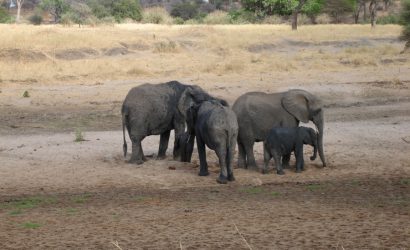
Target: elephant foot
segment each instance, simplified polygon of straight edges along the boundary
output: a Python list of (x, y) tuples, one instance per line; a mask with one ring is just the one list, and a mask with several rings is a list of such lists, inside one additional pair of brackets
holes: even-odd
[(201, 176), (208, 176), (209, 174), (209, 172), (207, 171), (200, 171), (198, 175)]
[(139, 160), (131, 159), (128, 161), (128, 163), (140, 165), (144, 163), (144, 160), (138, 159)]
[(257, 165), (249, 165), (248, 164), (247, 169), (254, 170), (258, 170), (259, 169)]
[(233, 174), (230, 175), (229, 174), (227, 179), (229, 180), (227, 181), (235, 181), (235, 178)]
[(220, 176), (216, 179), (217, 183), (222, 184), (227, 184), (228, 182), (228, 178), (227, 178), (224, 176)]
[(280, 175), (284, 175), (285, 174), (283, 170), (277, 170), (277, 174)]
[(156, 160), (163, 160), (167, 157), (164, 155), (158, 155), (156, 158)]
[(268, 174), (269, 173), (269, 169), (265, 168), (263, 169), (261, 169), (261, 173), (264, 174)]
[(282, 163), (282, 167), (285, 169), (288, 169), (289, 167), (289, 163), (285, 163), (283, 165)]
[(298, 169), (297, 168), (296, 173), (302, 173), (302, 169)]

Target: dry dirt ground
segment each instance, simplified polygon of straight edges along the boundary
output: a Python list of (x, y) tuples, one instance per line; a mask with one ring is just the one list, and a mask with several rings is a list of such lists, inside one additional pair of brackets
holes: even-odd
[[(183, 82), (197, 84), (216, 96), (225, 98), (231, 103), (243, 93), (256, 90), (270, 92), (284, 91), (290, 88), (306, 89), (323, 99), (326, 108), (325, 151), (329, 167), (322, 168), (319, 160), (308, 162), (309, 149), (305, 151), (306, 170), (298, 175), (291, 167), (283, 177), (273, 173), (262, 175), (254, 170), (234, 169), (236, 181), (227, 185), (219, 185), (215, 182), (218, 172), (217, 158), (213, 152), (207, 153), (212, 175), (205, 177), (198, 177), (198, 158), (195, 150), (193, 163), (178, 163), (169, 157), (165, 160), (154, 160), (160, 137), (152, 135), (143, 141), (144, 153), (153, 157), (141, 166), (126, 163), (122, 155), (122, 138), (120, 108), (123, 99), (130, 88), (146, 82), (156, 83), (172, 80), (168, 77), (82, 83), (68, 83), (42, 86), (25, 82), (3, 84), (0, 90), (0, 249), (264, 249), (410, 249), (410, 68), (405, 55), (402, 60), (396, 67), (369, 67), (338, 71), (310, 71), (309, 75), (298, 71), (260, 74), (244, 77), (239, 73), (177, 79)], [(262, 162), (261, 143), (255, 146), (257, 161)], [(75, 130), (82, 131), (85, 141), (75, 142)], [(20, 97), (28, 88), (30, 97)], [(329, 44), (328, 49), (337, 49), (339, 45)], [(397, 41), (395, 46), (403, 46)]]

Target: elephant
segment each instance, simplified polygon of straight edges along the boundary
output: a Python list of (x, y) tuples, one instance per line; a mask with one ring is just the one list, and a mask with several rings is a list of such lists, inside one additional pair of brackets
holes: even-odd
[[(127, 95), (123, 103), (121, 112), (122, 114), (123, 136), (124, 143), (123, 146), (124, 157), (126, 157), (127, 151), (127, 145), (125, 137), (125, 126), (132, 142), (132, 153), (130, 163), (142, 164), (146, 159), (143, 153), (141, 142), (146, 136), (153, 135), (160, 135), (160, 142), (157, 159), (161, 159), (165, 158), (171, 130), (175, 129), (175, 138), (181, 137), (185, 130), (186, 110), (179, 109), (186, 103), (190, 103), (194, 95), (197, 100), (210, 100), (214, 98), (198, 86), (183, 84), (177, 81), (171, 81), (166, 83), (156, 84), (144, 84), (140, 86), (132, 88)], [(180, 160), (180, 152), (175, 149), (175, 142), (173, 156), (175, 160)]]
[[(306, 123), (312, 120), (318, 131), (318, 151), (324, 168), (326, 165), (323, 147), (324, 115), (322, 102), (319, 98), (304, 90), (297, 89), (293, 89), (285, 92), (276, 93), (250, 92), (244, 94), (237, 99), (233, 106), (233, 110), (237, 115), (239, 127), (238, 142), (238, 149), (239, 153), (238, 160), (238, 167), (243, 168), (257, 168), (253, 150), (253, 146), (255, 142), (264, 141), (272, 127), (298, 127), (300, 121)], [(283, 157), (283, 163), (285, 167), (289, 164), (290, 154)]]
[(296, 172), (299, 173), (304, 170), (303, 147), (304, 144), (313, 146), (314, 148), (313, 156), (309, 157), (312, 161), (316, 159), (317, 153), (317, 146), (318, 136), (315, 130), (311, 128), (300, 126), (302, 127), (276, 127), (272, 128), (264, 142), (264, 166), (263, 173), (268, 173), (268, 166), (269, 162), (272, 157), (274, 158), (277, 172), (277, 174), (282, 175), (284, 174), (281, 160), (283, 156), (291, 154), (293, 152), (295, 153), (296, 163)]
[(174, 139), (176, 140), (175, 145), (175, 150), (181, 157), (181, 162), (191, 162), (192, 155), (195, 138), (195, 136), (190, 134), (187, 130), (186, 132)]
[(205, 176), (209, 175), (205, 147), (206, 146), (215, 151), (219, 160), (220, 170), (220, 174), (216, 181), (221, 184), (225, 184), (229, 181), (234, 181), (235, 179), (233, 173), (233, 160), (236, 144), (238, 132), (238, 125), (235, 113), (229, 108), (227, 104), (218, 100), (211, 100), (192, 105), (187, 113), (187, 121), (188, 129), (196, 138), (198, 151), (200, 162), (200, 167), (199, 176)]

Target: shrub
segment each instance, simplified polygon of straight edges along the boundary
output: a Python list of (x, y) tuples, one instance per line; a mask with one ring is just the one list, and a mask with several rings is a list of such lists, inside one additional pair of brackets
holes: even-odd
[(23, 97), (25, 98), (29, 98), (30, 96), (29, 92), (26, 90), (25, 92), (24, 90)]
[(9, 14), (7, 10), (7, 9), (3, 8), (5, 7), (0, 6), (0, 23), (8, 23), (12, 22), (12, 18)]
[(112, 9), (112, 16), (117, 20), (115, 21), (120, 22), (123, 20), (127, 18), (129, 18), (135, 21), (139, 21), (142, 19), (141, 8), (138, 0), (118, 0), (113, 2)]
[(196, 18), (199, 13), (199, 8), (197, 4), (193, 2), (182, 2), (174, 5), (171, 11), (171, 15), (174, 17), (179, 17), (185, 20)]
[(176, 17), (173, 19), (173, 23), (179, 25), (180, 25), (184, 24), (184, 20), (180, 17)]
[(399, 24), (400, 22), (400, 17), (398, 15), (390, 14), (390, 15), (379, 17), (376, 22), (378, 23), (376, 24)]
[(39, 25), (43, 22), (43, 18), (41, 14), (37, 13), (35, 13), (29, 17), (29, 20), (31, 24), (35, 25)]
[(208, 24), (229, 24), (231, 23), (231, 19), (227, 12), (222, 11), (218, 10), (219, 11), (215, 11), (209, 14), (203, 19), (203, 23)]
[(60, 19), (60, 23), (65, 26), (70, 26), (74, 24), (73, 19), (73, 15), (72, 17), (73, 13), (72, 12), (68, 12), (64, 14), (63, 14)]
[(229, 15), (231, 19), (231, 22), (237, 24), (256, 23), (260, 21), (262, 17), (259, 16), (253, 12), (245, 10), (246, 9), (241, 9), (237, 10), (233, 10), (229, 12)]
[(142, 22), (145, 23), (164, 24), (170, 24), (173, 22), (172, 18), (169, 14), (164, 8), (160, 7), (152, 7), (154, 8), (149, 8), (145, 9), (142, 15)]

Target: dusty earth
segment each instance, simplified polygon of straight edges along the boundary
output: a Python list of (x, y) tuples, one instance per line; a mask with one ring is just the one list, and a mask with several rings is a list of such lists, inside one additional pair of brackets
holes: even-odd
[[(273, 172), (264, 176), (255, 171), (235, 169), (236, 181), (227, 185), (218, 185), (215, 180), (218, 173), (217, 158), (213, 152), (208, 152), (208, 161), (211, 166), (211, 176), (198, 177), (198, 158), (195, 150), (193, 163), (178, 163), (169, 157), (165, 160), (154, 160), (160, 137), (152, 136), (145, 139), (143, 145), (146, 154), (151, 156), (149, 161), (139, 166), (126, 163), (122, 155), (122, 135), (120, 117), (120, 106), (129, 88), (146, 82), (157, 83), (173, 79), (140, 79), (133, 81), (106, 81), (87, 84), (67, 83), (54, 86), (28, 83), (2, 83), (0, 90), (0, 249), (270, 249), (409, 249), (410, 242), (410, 68), (405, 64), (396, 68), (373, 67), (323, 73), (319, 70), (308, 75), (302, 72), (270, 74), (266, 73), (243, 77), (239, 74), (178, 79), (183, 82), (198, 84), (214, 95), (225, 98), (231, 103), (240, 95), (249, 91), (277, 92), (293, 88), (303, 88), (322, 98), (326, 108), (325, 153), (329, 167), (322, 168), (319, 160), (310, 163), (307, 158), (311, 153), (310, 148), (305, 151), (306, 169), (302, 174), (295, 173), (293, 168), (286, 170), (285, 176), (278, 176)], [(75, 142), (75, 130), (83, 132), (85, 141)], [(262, 161), (261, 143), (255, 147), (258, 163)], [(31, 97), (21, 97), (26, 89)]]

